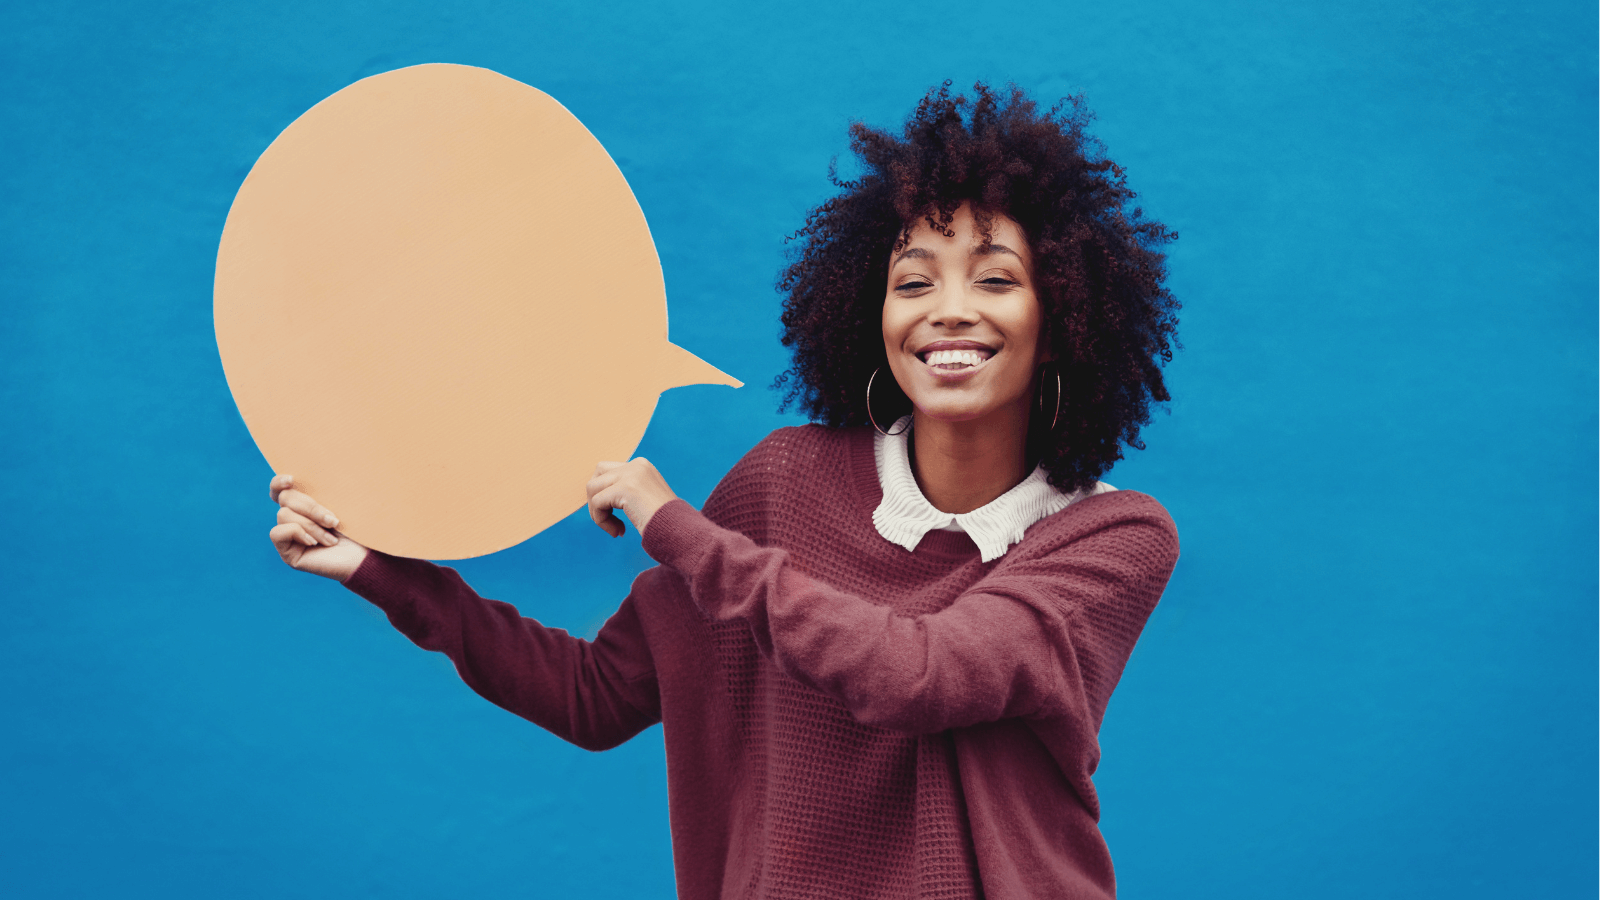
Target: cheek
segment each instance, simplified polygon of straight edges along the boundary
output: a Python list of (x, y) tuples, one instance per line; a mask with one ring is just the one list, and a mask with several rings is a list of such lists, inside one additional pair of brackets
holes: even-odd
[(905, 343), (914, 324), (914, 317), (908, 319), (905, 315), (896, 315), (891, 304), (886, 304), (881, 317), (881, 331), (884, 351), (888, 364), (883, 374), (890, 375), (902, 392), (910, 394), (906, 385), (915, 383), (913, 368), (918, 362), (905, 353)]
[(894, 312), (891, 305), (885, 304), (881, 317), (881, 333), (885, 351), (892, 358), (894, 354), (902, 345), (906, 331), (906, 326)]
[(1043, 331), (1042, 307), (1036, 299), (1031, 299), (1023, 318), (1022, 326), (1019, 330), (1023, 343), (1027, 346), (1034, 357), (1034, 365), (1040, 364), (1047, 349), (1044, 342)]

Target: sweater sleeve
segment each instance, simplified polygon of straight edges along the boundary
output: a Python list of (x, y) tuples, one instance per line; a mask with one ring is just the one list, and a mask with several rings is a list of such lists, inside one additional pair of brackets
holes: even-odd
[(784, 550), (760, 547), (743, 535), (717, 526), (679, 499), (658, 510), (644, 538), (645, 551), (683, 576), (694, 602), (710, 619), (747, 622), (759, 647), (784, 673), (841, 701), (859, 722), (905, 732), (926, 733), (1014, 717), (1069, 719), (1096, 731), (1107, 699), (1175, 563), (1178, 539), (1170, 520), (1154, 501), (1121, 499), (1099, 505), (1125, 507), (1125, 515), (1099, 515), (1093, 527), (1077, 529), (1002, 564), (939, 613), (910, 616), (835, 589), (798, 571)]
[[(480, 597), (454, 570), (424, 561), (395, 557), (372, 551), (345, 585), (383, 610), (393, 625), (421, 648), (447, 654), (463, 680), (481, 696), (579, 746), (596, 751), (620, 744), (660, 720), (660, 698), (654, 667), (632, 593), (591, 643), (519, 615), (514, 606)], [(636, 591), (649, 573), (634, 583)]]

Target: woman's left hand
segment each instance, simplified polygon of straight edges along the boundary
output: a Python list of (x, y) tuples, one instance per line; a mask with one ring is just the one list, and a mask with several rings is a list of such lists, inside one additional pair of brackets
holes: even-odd
[(677, 497), (648, 459), (637, 458), (626, 463), (600, 462), (586, 486), (590, 516), (597, 525), (613, 537), (619, 537), (626, 531), (622, 521), (613, 514), (612, 510), (622, 510), (642, 536), (656, 510)]

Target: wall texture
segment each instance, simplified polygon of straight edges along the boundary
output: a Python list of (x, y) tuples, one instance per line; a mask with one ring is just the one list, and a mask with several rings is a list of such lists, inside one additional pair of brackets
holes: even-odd
[[(1593, 3), (1308, 2), (957, 4), (335, 3), (10, 3), (0, 14), (0, 875), (9, 897), (672, 896), (660, 731), (601, 756), (574, 749), (480, 700), (352, 594), (282, 567), (269, 545), (268, 471), (232, 405), (211, 334), (211, 270), (228, 203), (255, 158), (297, 114), (358, 77), (435, 60), (489, 67), (554, 94), (608, 146), (648, 214), (666, 274), (674, 340), (750, 386), (669, 391), (641, 447), (691, 503), (782, 417), (767, 386), (784, 367), (773, 287), (788, 235), (826, 194), (830, 157), (848, 174), (847, 122), (893, 125), (939, 80), (1015, 82), (1043, 100), (1082, 91), (1099, 115), (1097, 130), (1152, 214), (1182, 233), (1169, 258), (1186, 347), (1168, 369), (1176, 399), (1109, 481), (1158, 496), (1180, 524), (1185, 555), (1115, 697), (1103, 731), (1103, 824), (1128, 898), (1593, 897), (1596, 886), (1596, 12)], [(517, 548), (458, 566), (480, 590), (577, 634), (595, 631), (648, 558), (575, 517)]]

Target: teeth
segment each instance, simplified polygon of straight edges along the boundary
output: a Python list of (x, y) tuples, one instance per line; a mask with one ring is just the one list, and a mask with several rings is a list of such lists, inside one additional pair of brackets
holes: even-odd
[(987, 353), (971, 350), (939, 350), (926, 353), (925, 363), (931, 366), (959, 365), (970, 366), (976, 366), (985, 361), (988, 357)]

